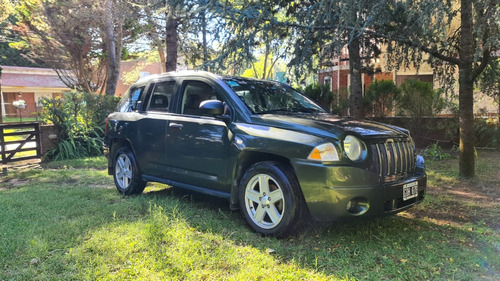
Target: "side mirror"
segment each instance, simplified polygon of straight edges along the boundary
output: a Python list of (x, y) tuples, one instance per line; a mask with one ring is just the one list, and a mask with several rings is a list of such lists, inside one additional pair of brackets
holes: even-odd
[(136, 105), (134, 110), (136, 110), (140, 112), (141, 111), (142, 111), (143, 104), (142, 101), (137, 101)]
[(199, 108), (202, 115), (209, 116), (220, 116), (224, 114), (224, 106), (222, 102), (218, 100), (208, 100), (201, 102)]

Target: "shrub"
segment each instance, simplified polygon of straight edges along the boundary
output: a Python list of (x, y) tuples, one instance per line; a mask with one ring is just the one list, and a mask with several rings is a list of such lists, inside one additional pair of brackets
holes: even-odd
[(48, 151), (44, 157), (44, 160), (58, 160), (102, 155), (104, 133), (103, 129), (106, 117), (110, 113), (115, 109), (119, 98), (111, 96), (97, 95), (73, 91), (65, 94), (63, 98), (58, 97), (54, 99), (44, 98), (41, 101), (43, 107), (39, 117), (46, 123), (53, 123), (58, 133), (59, 143), (55, 148)]
[(439, 142), (437, 142), (427, 147), (422, 153), (423, 156), (431, 158), (434, 160), (441, 160), (446, 159), (451, 157), (451, 155), (447, 153), (445, 153), (439, 144)]
[(310, 84), (303, 90), (304, 94), (312, 99), (318, 103), (333, 114), (341, 115), (343, 111), (347, 109), (349, 104), (348, 99), (344, 99), (341, 97), (348, 97), (347, 88), (342, 88), (333, 92), (330, 89), (330, 85), (326, 84), (322, 85), (314, 84)]
[(330, 89), (330, 85), (328, 84), (319, 85), (317, 84), (311, 84), (305, 87), (304, 94), (312, 99), (318, 103), (326, 109), (330, 110), (333, 102), (334, 98), (333, 92)]
[(444, 108), (445, 104), (444, 100), (441, 97), (442, 90), (433, 90), (432, 83), (424, 82), (413, 79), (408, 79), (400, 86), (401, 94), (398, 99), (398, 114), (411, 117), (418, 118), (426, 116), (433, 116), (438, 113)]
[(399, 96), (400, 90), (397, 86), (392, 80), (375, 80), (368, 88), (365, 94), (364, 101), (364, 106), (366, 113), (372, 113), (376, 117), (383, 117), (392, 111), (394, 106), (394, 102)]
[(474, 124), (474, 137), (476, 146), (484, 146), (489, 147), (500, 148), (500, 123), (496, 122), (493, 118), (486, 119), (480, 118), (476, 118)]

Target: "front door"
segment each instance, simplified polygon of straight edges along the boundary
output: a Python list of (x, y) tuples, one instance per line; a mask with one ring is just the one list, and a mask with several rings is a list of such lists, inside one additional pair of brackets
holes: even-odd
[(226, 155), (229, 142), (227, 125), (224, 121), (213, 117), (201, 116), (199, 108), (200, 103), (205, 100), (217, 99), (222, 100), (220, 96), (208, 82), (196, 81), (184, 81), (180, 98), (179, 114), (171, 118), (167, 130), (166, 142), (168, 169), (168, 178), (172, 180), (218, 191), (227, 192), (229, 185), (226, 181)]

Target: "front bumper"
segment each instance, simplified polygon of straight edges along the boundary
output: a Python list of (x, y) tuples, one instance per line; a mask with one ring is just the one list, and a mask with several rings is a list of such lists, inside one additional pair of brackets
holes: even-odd
[[(355, 218), (374, 217), (389, 215), (405, 210), (421, 202), (425, 196), (427, 181), (425, 172), (416, 173), (398, 181), (385, 184), (379, 175), (371, 171), (355, 167), (326, 165), (302, 160), (297, 160), (292, 162), (308, 208), (313, 218), (320, 221), (341, 220), (347, 220)], [(418, 196), (403, 201), (403, 185), (418, 181)], [(358, 203), (359, 208), (352, 208)]]

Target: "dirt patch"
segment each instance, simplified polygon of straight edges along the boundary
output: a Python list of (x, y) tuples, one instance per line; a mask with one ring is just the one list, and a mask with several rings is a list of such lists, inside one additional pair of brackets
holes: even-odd
[(0, 178), (11, 172), (15, 172), (20, 170), (33, 169), (41, 169), (41, 163), (40, 159), (35, 159), (31, 160), (27, 160), (25, 161), (14, 162), (6, 164), (0, 164)]
[(22, 180), (15, 178), (8, 179), (2, 180), (4, 179), (0, 178), (0, 191), (4, 191), (8, 189), (14, 188), (25, 185), (29, 183), (29, 180)]
[(417, 218), (429, 221), (433, 223), (442, 225), (461, 226), (468, 228), (472, 225), (493, 229), (499, 236), (500, 228), (500, 173), (497, 168), (500, 167), (500, 152), (480, 152), (479, 156), (476, 160), (476, 177), (472, 179), (459, 179), (455, 176), (450, 175), (450, 171), (458, 171), (458, 158), (431, 162), (427, 165), (429, 173), (429, 183), (427, 193), (427, 200), (422, 206), (412, 209), (407, 212), (406, 216)]

